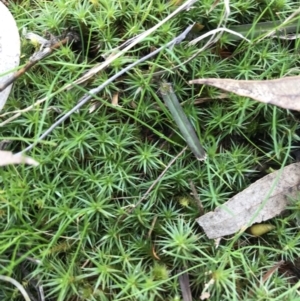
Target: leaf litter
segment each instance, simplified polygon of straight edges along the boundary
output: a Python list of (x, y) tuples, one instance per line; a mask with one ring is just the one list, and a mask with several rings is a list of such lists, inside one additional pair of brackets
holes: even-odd
[(300, 76), (294, 76), (292, 77), (286, 77), (278, 79), (268, 80), (243, 80), (221, 79), (217, 78), (197, 79), (189, 81), (189, 84), (204, 84), (222, 89), (229, 92), (232, 92), (238, 95), (252, 98), (253, 99), (264, 103), (271, 104), (287, 109), (295, 110), (300, 111)]
[(267, 175), (261, 179), (252, 184), (247, 188), (234, 196), (225, 203), (214, 210), (198, 218), (197, 221), (204, 230), (209, 239), (215, 239), (228, 235), (233, 234), (241, 230), (244, 230), (253, 224), (261, 222), (272, 218), (278, 215), (285, 210), (291, 199), (296, 197), (300, 188), (300, 163), (293, 163), (279, 170)]

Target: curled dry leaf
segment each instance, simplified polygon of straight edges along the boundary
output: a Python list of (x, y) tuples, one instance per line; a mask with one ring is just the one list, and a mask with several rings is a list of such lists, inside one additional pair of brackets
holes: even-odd
[(221, 237), (235, 233), (250, 226), (254, 223), (258, 223), (272, 218), (281, 213), (289, 203), (290, 198), (296, 197), (299, 189), (300, 179), (300, 163), (294, 163), (270, 174), (257, 181), (244, 190), (233, 197), (221, 206), (210, 212), (198, 218), (197, 221), (204, 230), (207, 236), (212, 239)]
[(31, 158), (23, 155), (21, 154), (15, 154), (15, 156), (12, 152), (6, 151), (0, 151), (0, 166), (3, 166), (13, 164), (23, 164), (23, 163), (36, 166), (39, 164), (38, 162)]
[(190, 84), (204, 84), (216, 87), (242, 96), (249, 97), (258, 101), (265, 103), (269, 103), (287, 109), (297, 110), (300, 111), (300, 76), (296, 76), (294, 77), (287, 77), (279, 79), (271, 80), (243, 80), (221, 79), (216, 78), (200, 79), (189, 81)]
[[(6, 82), (6, 80), (10, 77), (14, 75), (8, 71), (15, 69), (19, 65), (20, 51), (20, 40), (17, 26), (15, 21), (13, 17), (10, 12), (4, 4), (0, 0), (0, 88), (2, 83)], [(2, 109), (10, 93), (12, 85), (4, 89), (0, 94), (0, 110)]]

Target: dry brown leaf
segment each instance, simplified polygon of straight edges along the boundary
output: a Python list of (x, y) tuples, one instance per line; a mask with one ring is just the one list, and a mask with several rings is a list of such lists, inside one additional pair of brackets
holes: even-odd
[(297, 110), (300, 111), (300, 76), (296, 76), (294, 77), (287, 77), (279, 79), (271, 80), (243, 80), (221, 79), (216, 78), (200, 79), (189, 81), (190, 84), (204, 84), (216, 87), (242, 96), (249, 97), (258, 101), (265, 103), (269, 103), (287, 109)]
[(236, 233), (241, 229), (245, 229), (254, 223), (258, 223), (272, 218), (281, 213), (289, 203), (289, 198), (296, 197), (298, 190), (300, 190), (300, 163), (295, 163), (285, 167), (281, 170), (276, 171), (255, 182), (247, 188), (230, 199), (224, 204), (213, 211), (206, 214), (198, 218), (197, 221), (204, 230), (206, 234), (210, 239), (217, 238)]
[(36, 166), (39, 164), (38, 162), (31, 158), (23, 155), (21, 154), (15, 154), (15, 156), (12, 152), (8, 151), (0, 151), (0, 166), (3, 166), (13, 164), (23, 164), (23, 163)]
[(265, 283), (280, 267), (280, 266), (284, 264), (284, 262), (282, 259), (281, 261), (277, 263), (264, 274), (262, 278), (262, 283)]

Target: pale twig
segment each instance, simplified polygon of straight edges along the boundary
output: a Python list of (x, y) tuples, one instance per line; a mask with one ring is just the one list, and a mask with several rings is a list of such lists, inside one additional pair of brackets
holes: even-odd
[[(227, 22), (228, 18), (230, 14), (230, 9), (229, 0), (224, 0), (224, 9), (225, 11), (220, 21), (219, 22), (217, 29), (213, 30), (210, 31), (191, 41), (188, 45), (188, 46), (193, 45), (202, 40), (208, 37), (210, 37), (203, 47), (198, 50), (195, 54), (182, 63), (172, 68), (172, 70), (173, 70), (177, 69), (193, 60), (196, 57), (202, 52), (214, 44), (219, 40), (221, 34), (225, 31), (229, 32), (240, 37), (241, 39), (245, 39), (245, 37), (236, 32), (231, 31), (230, 29), (224, 28), (225, 27), (220, 28), (221, 25), (225, 26)], [(155, 75), (159, 75), (165, 73), (165, 71), (159, 71), (152, 74)], [(216, 1), (215, 5), (217, 5), (219, 1)], [(218, 36), (217, 33), (221, 33)], [(146, 77), (149, 74), (145, 74)], [(249, 42), (250, 41), (246, 39), (246, 41), (248, 41)]]
[[(191, 41), (188, 45), (193, 45), (193, 44), (197, 39), (196, 43), (210, 36), (215, 36), (216, 33), (221, 32), (227, 32), (237, 36), (246, 41), (250, 43), (252, 42), (246, 38), (242, 35), (241, 34), (226, 28), (217, 28), (206, 33), (196, 39)], [(175, 70), (188, 63), (198, 56), (201, 52), (205, 50), (213, 44), (216, 43), (219, 38), (213, 38), (215, 39), (211, 39), (201, 48), (193, 55), (185, 61), (182, 63), (172, 68), (172, 70)], [(165, 71), (159, 71), (152, 74), (156, 76), (165, 73)], [(144, 74), (144, 76), (148, 76), (150, 74)]]
[(35, 107), (41, 104), (59, 93), (60, 93), (66, 90), (66, 85), (65, 85), (53, 93), (43, 98), (38, 100), (33, 104), (21, 110), (19, 110), (12, 112), (8, 112), (1, 115), (0, 116), (1, 117), (3, 117), (9, 114), (14, 113), (16, 114), (14, 115), (0, 123), (0, 127), (2, 127), (20, 116), (21, 116), (21, 114), (29, 111)]
[(15, 75), (8, 78), (7, 79), (7, 80), (0, 84), (0, 92), (2, 91), (10, 85), (21, 76), (26, 73), (29, 69), (35, 65), (40, 61), (51, 54), (54, 50), (70, 42), (72, 39), (70, 35), (67, 36), (67, 37), (60, 41), (54, 43), (54, 44), (40, 50), (32, 55), (26, 65), (13, 74)]
[(138, 60), (121, 70), (117, 73), (111, 77), (101, 85), (91, 90), (82, 97), (79, 101), (76, 106), (75, 106), (68, 112), (47, 129), (37, 140), (19, 153), (23, 153), (32, 149), (35, 145), (46, 137), (58, 126), (62, 123), (91, 99), (108, 85), (120, 76), (127, 72), (138, 64), (144, 61), (157, 54), (165, 48), (172, 46), (179, 43), (184, 39), (194, 25), (190, 25), (185, 31), (168, 43)]
[(38, 285), (38, 288), (40, 297), (40, 301), (45, 301), (46, 300), (45, 297), (44, 290), (42, 285)]
[[(80, 78), (71, 84), (67, 84), (61, 88), (59, 92), (62, 92), (71, 88), (73, 85), (81, 83), (87, 80), (95, 74), (106, 68), (109, 64), (119, 57), (138, 43), (144, 38), (153, 32), (167, 21), (183, 10), (188, 9), (197, 1), (195, 0), (189, 0), (183, 4), (179, 7), (171, 14), (166, 18), (153, 27), (141, 34), (136, 37), (130, 39), (117, 48), (119, 50), (123, 49), (116, 55), (111, 55), (104, 63), (104, 65), (100, 64), (95, 66), (91, 69), (84, 75)], [(34, 107), (44, 102), (58, 93), (58, 92), (49, 96), (43, 98), (37, 101), (32, 105), (18, 112), (17, 113), (1, 123), (0, 122), (0, 127), (5, 125), (15, 119), (19, 117), (21, 114), (30, 110)], [(124, 47), (129, 44), (126, 48), (122, 49)], [(4, 113), (1, 117), (5, 115)]]
[(12, 284), (16, 287), (17, 287), (17, 288), (23, 296), (25, 300), (26, 301), (31, 301), (29, 297), (29, 296), (24, 288), (19, 282), (12, 278), (8, 276), (6, 276), (0, 275), (0, 280), (8, 282)]
[[(300, 7), (295, 11), (287, 18), (283, 21), (280, 27), (284, 27), (284, 25), (285, 25), (296, 16), (300, 13)], [(259, 42), (265, 39), (266, 38), (271, 36), (275, 34), (278, 29), (279, 28), (276, 28), (274, 29), (267, 34), (265, 35), (260, 39), (257, 41)]]
[[(39, 296), (39, 301), (45, 301), (45, 296), (43, 287), (39, 282), (39, 281), (33, 278), (30, 278), (28, 282), (32, 284), (31, 285), (35, 287), (35, 288), (38, 292)], [(37, 265), (41, 265), (42, 263), (42, 261), (32, 257), (26, 256), (25, 259)], [(23, 266), (23, 271), (27, 277), (29, 274)], [(22, 257), (25, 255), (20, 252), (17, 252), (18, 256)], [(35, 300), (35, 298), (30, 294), (32, 299)]]
[(69, 85), (68, 88), (71, 88), (72, 86), (80, 84), (86, 81), (102, 70), (106, 68), (108, 66), (116, 59), (124, 54), (133, 47), (155, 31), (165, 23), (183, 10), (188, 9), (190, 8), (192, 4), (196, 2), (198, 0), (188, 0), (169, 15), (164, 19), (156, 24), (156, 25), (134, 38), (133, 38), (131, 43), (123, 49), (121, 50), (117, 53), (111, 56), (106, 60), (102, 63), (96, 65), (92, 68), (80, 78), (74, 82)]
[[(219, 32), (218, 29), (220, 29), (222, 25), (223, 27), (226, 26), (227, 21), (230, 14), (230, 9), (229, 0), (224, 0), (224, 13), (220, 20), (216, 30), (213, 30), (209, 32), (207, 36), (203, 35), (193, 40), (189, 43), (189, 45), (193, 45), (200, 41), (208, 36), (211, 36), (209, 40), (206, 44), (209, 45), (219, 39), (223, 31), (218, 35), (217, 36), (215, 35)], [(202, 51), (203, 47), (201, 50)]]
[(250, 43), (251, 41), (246, 38), (241, 34), (232, 30), (231, 30), (227, 28), (220, 27), (220, 28), (215, 29), (208, 32), (202, 35), (196, 39), (192, 40), (188, 45), (193, 45), (206, 38), (211, 35), (215, 36), (214, 35), (219, 32), (224, 33), (222, 32), (227, 32), (233, 35), (235, 35), (246, 41)]
[(286, 40), (293, 40), (298, 39), (300, 38), (300, 34), (289, 34), (291, 35), (282, 36), (278, 36), (279, 39)]
[[(37, 101), (32, 105), (24, 109), (16, 111), (15, 115), (12, 116), (1, 123), (0, 122), (0, 127), (1, 127), (7, 124), (13, 120), (19, 117), (23, 113), (30, 111), (32, 109), (36, 106), (42, 103), (48, 99), (48, 97), (45, 97)], [(6, 115), (10, 113), (9, 111), (8, 113), (2, 114), (0, 117), (4, 117)]]

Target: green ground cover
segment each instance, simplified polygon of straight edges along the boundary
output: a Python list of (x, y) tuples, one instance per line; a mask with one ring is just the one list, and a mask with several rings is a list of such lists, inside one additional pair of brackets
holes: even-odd
[[(281, 260), (295, 261), (300, 253), (298, 223), (300, 203), (295, 202), (288, 214), (271, 220), (276, 229), (259, 238), (253, 238), (247, 233), (223, 240), (218, 248), (205, 235), (195, 220), (200, 214), (196, 201), (191, 195), (191, 181), (194, 185), (205, 211), (209, 211), (269, 172), (295, 161), (294, 151), (299, 147), (299, 113), (268, 105), (261, 104), (250, 99), (232, 95), (221, 98), (223, 92), (214, 88), (188, 85), (188, 81), (195, 78), (210, 77), (241, 79), (268, 79), (299, 74), (299, 40), (289, 41), (267, 38), (249, 46), (246, 42), (233, 41), (225, 34), (217, 44), (201, 53), (193, 60), (177, 69), (172, 68), (195, 54), (202, 44), (187, 47), (187, 41), (168, 49), (119, 78), (93, 98), (92, 102), (74, 114), (28, 154), (40, 162), (39, 167), (11, 166), (0, 169), (0, 275), (10, 276), (24, 285), (33, 300), (39, 300), (38, 287), (43, 287), (47, 301), (106, 300), (182, 300), (178, 276), (184, 269), (188, 270), (193, 298), (198, 301), (206, 283), (213, 279), (215, 283), (209, 287), (210, 300), (300, 300), (297, 288), (288, 278), (278, 272), (266, 281), (262, 281), (263, 274)], [(174, 1), (84, 0), (32, 1), (26, 0), (17, 4), (12, 2), (9, 7), (16, 19), (20, 32), (25, 29), (41, 35), (48, 33), (59, 35), (72, 28), (81, 39), (71, 46), (63, 46), (33, 68), (16, 82), (11, 96), (2, 113), (28, 107), (37, 100), (59, 91), (60, 87), (77, 79), (94, 64), (103, 60), (103, 56), (130, 38), (147, 30), (169, 15), (179, 5)], [(0, 129), (1, 139), (12, 139), (9, 149), (16, 152), (23, 149), (77, 103), (85, 92), (99, 85), (126, 65), (170, 41), (190, 24), (196, 22), (207, 30), (216, 28), (225, 11), (222, 0), (211, 10), (214, 0), (205, 0), (196, 2), (194, 9), (180, 13), (87, 83), (57, 94)], [(158, 91), (161, 80), (171, 82), (186, 114), (194, 126), (209, 157), (205, 162), (199, 162), (188, 149), (178, 158), (137, 209), (126, 215), (127, 210), (137, 203), (170, 162), (186, 146), (172, 117), (164, 105)], [(232, 0), (227, 26), (269, 21), (282, 21), (299, 7), (299, 1), (277, 0), (270, 1)], [(3, 282), (0, 286), (0, 300), (24, 300), (17, 288)], [(35, 50), (35, 46), (23, 38), (21, 63), (25, 63)], [(118, 99), (119, 107), (111, 104), (114, 97)], [(211, 100), (203, 102), (198, 100), (206, 97)], [(158, 71), (164, 71), (160, 76), (154, 75)]]

